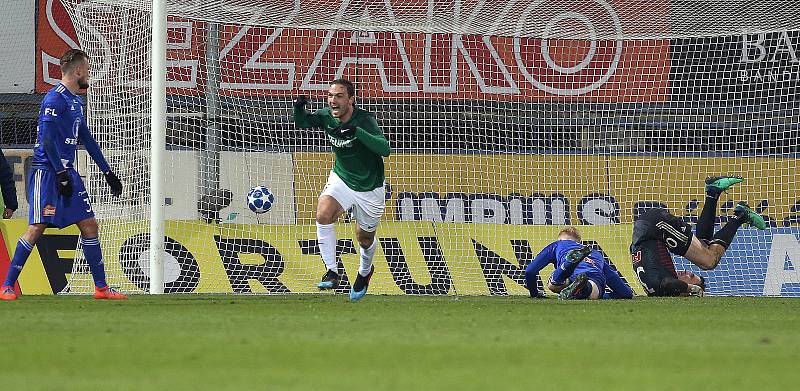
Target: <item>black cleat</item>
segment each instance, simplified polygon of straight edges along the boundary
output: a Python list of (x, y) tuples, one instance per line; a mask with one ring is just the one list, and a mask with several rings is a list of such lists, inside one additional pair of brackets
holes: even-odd
[(374, 265), (372, 265), (369, 273), (367, 276), (363, 276), (358, 272), (357, 277), (352, 287), (351, 288), (349, 296), (351, 301), (359, 301), (366, 295), (368, 286), (372, 276), (374, 273)]
[(320, 283), (317, 284), (318, 289), (323, 290), (335, 289), (339, 284), (340, 277), (339, 274), (329, 269), (325, 273), (322, 278)]
[(577, 299), (585, 295), (584, 289), (589, 289), (589, 285), (587, 282), (588, 279), (586, 273), (581, 273), (569, 285), (559, 292), (558, 298), (561, 300), (572, 300)]

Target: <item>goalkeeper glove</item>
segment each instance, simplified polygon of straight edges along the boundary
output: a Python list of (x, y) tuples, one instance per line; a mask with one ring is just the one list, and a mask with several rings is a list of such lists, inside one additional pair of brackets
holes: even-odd
[(309, 102), (306, 96), (300, 96), (296, 97), (293, 102), (293, 105), (295, 109), (304, 109), (305, 107)]
[(704, 297), (704, 290), (699, 286), (692, 284), (688, 284), (689, 293), (689, 297), (690, 296)]
[(346, 123), (345, 124), (341, 124), (333, 129), (336, 134), (342, 138), (349, 139), (354, 137), (357, 128), (354, 124)]
[(121, 195), (122, 191), (122, 186), (121, 182), (114, 172), (110, 171), (104, 174), (105, 178), (111, 190), (112, 195), (117, 197)]
[(57, 181), (56, 181), (58, 192), (62, 195), (66, 197), (70, 197), (73, 192), (71, 175), (70, 177), (68, 170), (64, 170), (57, 173), (56, 176)]

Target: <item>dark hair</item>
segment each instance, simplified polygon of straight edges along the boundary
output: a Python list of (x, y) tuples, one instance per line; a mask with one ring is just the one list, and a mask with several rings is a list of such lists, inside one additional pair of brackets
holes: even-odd
[(582, 240), (579, 232), (575, 227), (569, 226), (560, 230), (557, 236), (558, 237), (559, 237), (563, 234), (565, 234), (572, 237), (576, 242), (580, 242)]
[(354, 84), (350, 81), (346, 79), (341, 78), (333, 81), (331, 84), (332, 85), (336, 84), (345, 87), (347, 91), (349, 96), (351, 97), (355, 96), (355, 89)]
[(701, 282), (700, 286), (703, 291), (707, 290), (706, 289), (706, 279), (702, 276), (698, 275), (698, 278), (699, 276)]
[(62, 73), (71, 72), (76, 66), (84, 61), (88, 61), (89, 57), (86, 52), (79, 49), (69, 49), (61, 56), (60, 61), (60, 66)]

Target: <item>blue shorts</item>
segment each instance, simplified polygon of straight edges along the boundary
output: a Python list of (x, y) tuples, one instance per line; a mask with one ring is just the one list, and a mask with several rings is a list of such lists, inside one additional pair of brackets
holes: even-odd
[(31, 171), (28, 182), (29, 207), (29, 224), (39, 224), (44, 223), (51, 227), (63, 228), (95, 216), (93, 211), (83, 181), (72, 167), (67, 170), (72, 180), (73, 193), (71, 197), (65, 197), (58, 193), (55, 173), (51, 169), (35, 168)]

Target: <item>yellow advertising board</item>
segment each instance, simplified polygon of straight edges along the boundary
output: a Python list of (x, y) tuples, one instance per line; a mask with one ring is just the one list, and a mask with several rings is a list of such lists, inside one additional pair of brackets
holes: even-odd
[[(394, 222), (381, 224), (377, 234), (379, 245), (375, 258), (375, 271), (369, 292), (375, 294), (399, 294), (528, 295), (523, 285), (525, 267), (542, 248), (554, 240), (559, 226), (508, 226), (477, 224), (445, 224), (425, 222)], [(167, 226), (165, 276), (167, 292), (206, 293), (316, 293), (315, 285), (325, 269), (317, 252), (315, 226), (217, 225), (184, 221), (170, 221)], [(48, 230), (29, 260), (19, 280), (24, 294), (49, 294), (60, 291), (69, 279), (73, 293), (91, 289), (88, 269), (80, 275), (71, 276), (78, 232), (73, 228), (60, 231)], [(148, 243), (144, 224), (117, 224), (116, 235), (107, 230), (101, 235), (109, 283), (130, 291), (145, 291)], [(630, 225), (618, 225), (611, 227), (582, 227), (585, 240), (594, 241), (608, 256), (635, 290), (641, 293), (630, 266), (627, 250), (630, 233)], [(355, 276), (359, 262), (352, 224), (338, 224), (340, 259), (348, 276)], [(13, 244), (25, 229), (25, 220), (9, 221), (8, 242)], [(546, 280), (553, 268), (542, 270), (541, 279)], [(340, 292), (349, 288), (346, 282)]]
[[(798, 171), (798, 159), (765, 157), (706, 157), (623, 156), (564, 154), (475, 154), (471, 155), (421, 154), (396, 153), (385, 159), (386, 182), (389, 186), (385, 221), (403, 221), (466, 222), (517, 225), (602, 225), (633, 222), (637, 205), (665, 204), (676, 216), (698, 217), (704, 198), (704, 181), (706, 177), (726, 174), (743, 176), (746, 180), (723, 195), (720, 204), (722, 214), (730, 210), (740, 201), (747, 202), (777, 226), (791, 225), (792, 206), (800, 200), (800, 194), (792, 182)], [(317, 197), (323, 187), (332, 164), (332, 153), (293, 153), (298, 224), (313, 223)]]

